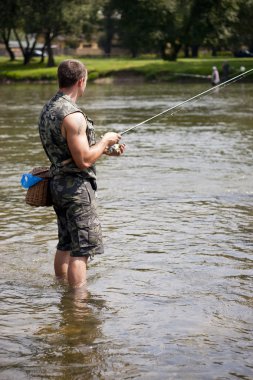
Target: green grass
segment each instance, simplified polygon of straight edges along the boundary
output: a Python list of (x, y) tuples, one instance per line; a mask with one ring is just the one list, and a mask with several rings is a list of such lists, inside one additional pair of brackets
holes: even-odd
[[(179, 58), (176, 62), (164, 61), (160, 59), (144, 58), (135, 59), (123, 58), (79, 58), (88, 68), (90, 81), (100, 78), (114, 76), (122, 74), (126, 75), (131, 74), (141, 75), (147, 80), (159, 80), (163, 81), (174, 80), (183, 75), (192, 75), (207, 76), (211, 74), (212, 66), (216, 65), (221, 72), (222, 63), (226, 60), (229, 63), (231, 74), (235, 75), (240, 73), (240, 67), (244, 66), (246, 70), (253, 68), (253, 58), (232, 58), (216, 57), (210, 58), (189, 59)], [(52, 68), (47, 68), (45, 63), (41, 64), (37, 58), (27, 65), (23, 65), (21, 58), (11, 63), (6, 57), (0, 57), (0, 80), (21, 81), (38, 81), (47, 80), (49, 81), (56, 80), (56, 67)], [(71, 58), (64, 56), (57, 56), (55, 59), (57, 65), (64, 59)]]

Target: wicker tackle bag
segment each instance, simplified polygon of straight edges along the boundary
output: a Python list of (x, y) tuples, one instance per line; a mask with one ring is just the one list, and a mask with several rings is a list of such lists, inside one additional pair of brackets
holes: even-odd
[(32, 169), (31, 174), (38, 177), (42, 178), (44, 179), (40, 181), (34, 185), (30, 187), (27, 191), (25, 201), (29, 205), (37, 207), (52, 206), (52, 201), (50, 191), (50, 179), (49, 168), (47, 167), (37, 167)]

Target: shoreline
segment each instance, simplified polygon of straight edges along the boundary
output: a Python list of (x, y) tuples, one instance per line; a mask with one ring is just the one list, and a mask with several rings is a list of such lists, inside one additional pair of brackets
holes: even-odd
[[(209, 83), (211, 86), (211, 80), (207, 77), (196, 76), (189, 74), (183, 75), (175, 75), (175, 77), (168, 79), (163, 79), (159, 78), (153, 79), (146, 79), (145, 76), (138, 76), (138, 78), (135, 76), (125, 78), (123, 77), (112, 76), (100, 77), (93, 80), (88, 80), (89, 84), (100, 85), (129, 85), (134, 84), (138, 85), (147, 83), (151, 84), (168, 83), (189, 83), (187, 84), (196, 83)], [(25, 79), (17, 80), (6, 78), (0, 78), (0, 85), (9, 85), (28, 84), (26, 85), (35, 84), (57, 84), (57, 79)], [(240, 82), (249, 83), (253, 83), (253, 78), (250, 78), (250, 76), (244, 77), (246, 78), (241, 78)], [(226, 80), (234, 78), (232, 76)]]
[[(208, 59), (179, 59), (174, 62), (157, 59), (127, 59), (123, 58), (99, 59), (83, 58), (79, 60), (84, 63), (88, 70), (88, 82), (98, 84), (137, 83), (153, 83), (186, 82), (210, 82), (210, 79), (213, 65), (217, 66), (222, 79), (222, 66), (225, 61), (229, 64), (229, 79), (245, 71), (253, 68), (253, 58), (240, 59), (236, 58), (224, 59), (224, 57), (217, 57)], [(57, 57), (56, 66), (49, 68), (37, 61), (33, 61), (25, 67), (20, 60), (11, 62), (0, 57), (0, 84), (25, 83), (57, 83), (57, 65), (64, 59), (69, 57)], [(249, 75), (242, 79), (248, 82), (253, 82), (253, 76)]]

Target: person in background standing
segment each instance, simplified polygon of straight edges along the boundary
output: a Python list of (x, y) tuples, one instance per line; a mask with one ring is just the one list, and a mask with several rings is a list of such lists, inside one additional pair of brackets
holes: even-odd
[(227, 61), (225, 61), (222, 66), (222, 70), (221, 77), (222, 82), (224, 82), (228, 80), (229, 74), (229, 65)]
[(213, 66), (211, 80), (212, 85), (215, 86), (219, 84), (220, 83), (220, 79), (218, 70), (216, 66)]

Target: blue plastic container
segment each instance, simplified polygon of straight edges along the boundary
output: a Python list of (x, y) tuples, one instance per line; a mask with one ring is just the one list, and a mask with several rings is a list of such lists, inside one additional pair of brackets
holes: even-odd
[(33, 175), (30, 173), (26, 173), (24, 174), (23, 174), (20, 181), (23, 188), (27, 189), (34, 185), (44, 179)]

